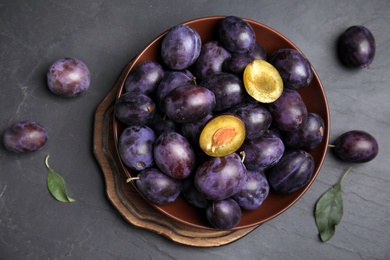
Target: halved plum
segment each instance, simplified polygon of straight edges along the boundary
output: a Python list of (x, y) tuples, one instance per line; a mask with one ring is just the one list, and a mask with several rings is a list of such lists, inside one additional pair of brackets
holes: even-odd
[(243, 82), (247, 92), (251, 96), (258, 101), (262, 103), (269, 103), (273, 102), (279, 98), (282, 93), (284, 88), (283, 81), (277, 69), (272, 65), (265, 60), (255, 59), (252, 63), (248, 64), (245, 68), (243, 75)]
[(208, 155), (214, 157), (220, 157), (229, 155), (236, 151), (243, 143), (245, 139), (245, 126), (241, 119), (237, 116), (230, 114), (220, 114), (210, 119), (206, 124), (202, 130), (199, 139), (199, 144), (202, 150)]

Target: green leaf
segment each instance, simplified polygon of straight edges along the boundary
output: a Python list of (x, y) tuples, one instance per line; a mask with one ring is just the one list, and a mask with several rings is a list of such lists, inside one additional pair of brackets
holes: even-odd
[(343, 204), (341, 184), (346, 175), (348, 174), (351, 169), (350, 167), (344, 174), (340, 181), (323, 194), (317, 202), (316, 204), (315, 215), (316, 224), (319, 231), (321, 240), (324, 242), (326, 242), (332, 238), (335, 233), (336, 226), (340, 223), (343, 215)]
[(48, 170), (47, 183), (48, 188), (53, 197), (59, 201), (64, 202), (74, 202), (75, 200), (69, 197), (67, 194), (65, 183), (64, 179), (49, 166), (48, 161), (49, 155), (48, 155), (45, 160), (45, 164)]
[(317, 227), (320, 233), (321, 240), (324, 242), (328, 241), (335, 233), (335, 226), (339, 224), (341, 220), (343, 213), (343, 205), (341, 187), (340, 182), (338, 184), (329, 189), (326, 193), (324, 193), (318, 201), (316, 205), (316, 209), (315, 214)]

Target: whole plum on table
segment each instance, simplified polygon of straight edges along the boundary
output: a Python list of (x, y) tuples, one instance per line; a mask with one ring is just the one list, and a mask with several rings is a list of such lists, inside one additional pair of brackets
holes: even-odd
[(55, 94), (65, 97), (74, 97), (80, 95), (88, 89), (90, 85), (90, 73), (88, 67), (81, 61), (77, 59), (71, 58), (64, 58), (56, 61), (52, 64), (47, 72), (47, 80), (48, 88)]
[(366, 132), (358, 130), (352, 130), (354, 131), (349, 131), (343, 134), (336, 139), (333, 145), (333, 151), (338, 157), (344, 161), (362, 163), (370, 161), (376, 157), (378, 153), (379, 149), (378, 143), (376, 139), (370, 134)]
[(146, 199), (156, 204), (160, 205), (164, 205), (175, 201), (180, 194), (182, 190), (182, 181), (172, 178), (165, 174), (160, 171), (159, 169), (151, 167), (139, 172), (135, 181), (137, 188)]
[(370, 30), (363, 26), (359, 25), (355, 25), (346, 29), (342, 34), (339, 39), (338, 46), (338, 50), (341, 60), (347, 65), (351, 67), (358, 68), (365, 68), (369, 67), (373, 60), (375, 55), (376, 47), (375, 43), (375, 39), (373, 35)]
[(3, 143), (6, 149), (13, 152), (20, 153), (24, 153), (31, 152), (39, 150), (46, 144), (47, 140), (47, 130), (40, 124), (36, 122), (30, 121), (23, 121), (15, 124), (10, 127), (4, 132), (3, 139)]
[(202, 45), (201, 39), (197, 31), (190, 27), (186, 25), (178, 25), (169, 30), (169, 31), (164, 37), (161, 44), (161, 56), (165, 64), (170, 68), (174, 70), (182, 70), (187, 68), (193, 64), (197, 59), (199, 57)]
[(278, 163), (267, 171), (266, 174), (269, 184), (276, 192), (285, 194), (289, 194), (294, 192), (301, 188), (308, 183), (313, 174), (314, 170), (314, 160), (312, 156), (308, 153), (302, 150), (290, 150), (285, 152), (285, 153)]

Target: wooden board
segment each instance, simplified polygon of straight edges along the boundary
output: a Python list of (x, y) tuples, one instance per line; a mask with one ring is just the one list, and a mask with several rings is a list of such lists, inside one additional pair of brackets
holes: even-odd
[(175, 242), (189, 246), (202, 247), (214, 247), (228, 244), (241, 238), (257, 228), (258, 226), (232, 231), (212, 230), (200, 229), (175, 221), (154, 208), (144, 200), (131, 184), (126, 183), (127, 176), (121, 166), (120, 160), (114, 144), (113, 125), (113, 107), (120, 84), (127, 75), (128, 68), (131, 66), (131, 61), (121, 75), (117, 83), (99, 105), (95, 114), (94, 137), (94, 154), (101, 167), (105, 180), (107, 196), (114, 206), (128, 222), (135, 226), (158, 233)]

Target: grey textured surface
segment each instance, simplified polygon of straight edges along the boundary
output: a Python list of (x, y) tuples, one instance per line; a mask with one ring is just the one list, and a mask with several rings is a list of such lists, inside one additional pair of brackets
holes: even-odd
[[(12, 124), (21, 120), (37, 120), (49, 130), (49, 141), (43, 150), (35, 153), (20, 155), (10, 153), (0, 144), (0, 259), (226, 259), (390, 259), (390, 176), (389, 169), (390, 140), (389, 136), (390, 116), (390, 0), (364, 1), (190, 1), (107, 1), (103, 0), (87, 1), (1, 0), (0, 8), (0, 134)], [(259, 21), (279, 31), (291, 40), (306, 54), (318, 73), (326, 91), (331, 115), (331, 141), (345, 131), (356, 129), (365, 130), (377, 138), (381, 150), (375, 160), (365, 164), (355, 165), (343, 183), (344, 215), (334, 237), (327, 243), (320, 242), (313, 215), (315, 203), (321, 194), (336, 183), (350, 164), (342, 163), (329, 153), (316, 181), (303, 198), (285, 213), (261, 226), (243, 238), (226, 246), (211, 248), (195, 248), (176, 244), (157, 234), (134, 227), (126, 222), (110, 203), (106, 195), (103, 177), (92, 151), (93, 116), (98, 105), (112, 87), (123, 68), (143, 47), (159, 34), (172, 26), (191, 19), (211, 15), (235, 15)], [(54, 60), (70, 56), (79, 58), (89, 66), (93, 83), (85, 95), (72, 99), (59, 98), (50, 93), (45, 84), (45, 72)], [(354, 24), (366, 25), (376, 37), (377, 53), (370, 70), (349, 70), (340, 65), (335, 52), (335, 41), (342, 31)], [(47, 171), (43, 161), (47, 154), (51, 155), (50, 163), (66, 180), (69, 192), (77, 201), (71, 204), (57, 203), (49, 194), (46, 188)]]

